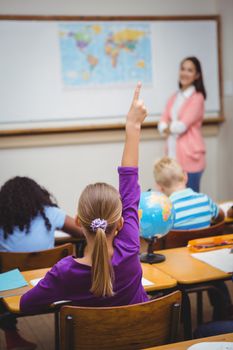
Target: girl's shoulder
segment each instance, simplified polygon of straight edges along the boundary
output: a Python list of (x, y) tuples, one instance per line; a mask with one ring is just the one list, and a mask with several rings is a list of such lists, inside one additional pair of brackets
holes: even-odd
[(70, 271), (72, 270), (74, 265), (75, 261), (73, 257), (74, 256), (66, 256), (60, 260), (51, 268), (50, 272), (51, 272), (56, 275), (61, 277), (61, 276), (65, 274), (65, 275)]
[(73, 265), (74, 263), (75, 265), (75, 260), (73, 259), (75, 259), (72, 255), (68, 255), (57, 262), (56, 265), (59, 268), (61, 268)]
[(56, 206), (45, 206), (44, 209), (45, 214), (50, 221), (50, 222), (55, 224), (58, 228), (63, 226), (64, 224), (66, 213), (60, 208)]
[(79, 270), (90, 270), (91, 268), (89, 265), (83, 264), (77, 261), (75, 257), (71, 255), (67, 256), (58, 261), (55, 266), (56, 266), (57, 269), (63, 272), (72, 272), (72, 271), (76, 272)]

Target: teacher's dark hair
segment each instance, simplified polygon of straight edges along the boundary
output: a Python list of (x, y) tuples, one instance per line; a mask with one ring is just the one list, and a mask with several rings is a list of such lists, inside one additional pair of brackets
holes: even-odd
[(46, 227), (49, 231), (51, 228), (51, 224), (45, 213), (45, 206), (57, 206), (53, 197), (46, 189), (42, 187), (33, 180), (27, 177), (16, 176), (5, 183), (0, 189), (0, 227), (4, 233), (4, 239), (8, 238), (8, 235), (13, 233), (14, 228), (18, 227), (21, 231), (25, 230), (28, 234), (30, 227), (31, 221), (39, 214), (43, 219)]
[[(196, 71), (199, 75), (198, 79), (196, 79), (193, 83), (196, 89), (196, 91), (202, 93), (204, 97), (205, 100), (207, 96), (207, 95), (204, 84), (203, 79), (201, 64), (199, 60), (194, 56), (190, 56), (192, 57), (187, 57), (181, 62), (181, 66), (185, 61), (191, 61), (194, 65), (196, 69)], [(179, 84), (180, 89), (182, 87), (180, 83)]]

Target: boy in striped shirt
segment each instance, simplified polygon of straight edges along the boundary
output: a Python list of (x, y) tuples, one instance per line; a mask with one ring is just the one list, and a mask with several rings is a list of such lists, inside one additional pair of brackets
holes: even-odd
[(186, 188), (187, 178), (187, 174), (183, 171), (181, 167), (174, 159), (168, 157), (164, 157), (155, 163), (154, 168), (154, 177), (159, 190), (169, 196), (175, 211), (175, 219), (173, 229), (182, 230), (200, 229), (208, 227), (214, 222), (218, 222), (224, 219), (224, 212), (205, 194), (195, 192), (190, 188)]
[[(159, 190), (169, 196), (175, 211), (175, 220), (173, 226), (173, 230), (184, 230), (201, 229), (209, 226), (214, 223), (224, 220), (224, 212), (205, 194), (195, 192), (190, 188), (186, 188), (187, 176), (181, 167), (174, 159), (168, 157), (164, 157), (155, 163), (154, 168), (154, 178)], [(218, 320), (222, 318), (222, 310), (227, 310), (230, 304), (230, 296), (227, 287), (223, 281), (216, 281), (211, 284), (222, 294), (224, 300), (219, 300), (219, 294), (213, 290), (209, 290), (208, 293), (213, 309), (213, 320)]]

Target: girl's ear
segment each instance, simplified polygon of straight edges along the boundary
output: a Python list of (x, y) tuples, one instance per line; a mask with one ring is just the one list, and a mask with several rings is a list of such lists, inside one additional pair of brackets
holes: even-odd
[(81, 227), (81, 223), (80, 220), (78, 216), (75, 217), (75, 222), (78, 227)]
[(124, 219), (125, 218), (121, 217), (118, 222), (117, 225), (117, 231), (120, 231), (122, 228), (124, 224)]

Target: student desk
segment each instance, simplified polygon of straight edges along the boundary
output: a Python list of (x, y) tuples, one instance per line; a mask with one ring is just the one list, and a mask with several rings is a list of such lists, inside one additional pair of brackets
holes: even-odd
[[(151, 265), (146, 264), (142, 264), (143, 277), (153, 283), (152, 285), (144, 287), (147, 292), (160, 291), (166, 289), (170, 289), (176, 287), (177, 283), (176, 280), (163, 272), (161, 270), (157, 269)], [(19, 307), (20, 295), (12, 296), (3, 298), (3, 301), (8, 310), (13, 313), (20, 313)], [(43, 277), (50, 268), (43, 268), (45, 269), (40, 269), (22, 272), (23, 275), (27, 282), (30, 282), (30, 280)], [(32, 286), (29, 286), (28, 289), (32, 288)], [(22, 295), (25, 291), (25, 288), (22, 293)]]
[(155, 253), (163, 254), (167, 259), (163, 262), (156, 264), (156, 269), (158, 269), (174, 278), (178, 284), (178, 288), (182, 291), (183, 297), (182, 302), (184, 309), (184, 330), (186, 339), (192, 339), (192, 331), (191, 316), (190, 303), (189, 298), (187, 293), (194, 287), (200, 287), (205, 285), (212, 282), (219, 280), (227, 280), (231, 279), (231, 274), (226, 273), (208, 264), (194, 258), (190, 255), (192, 254), (186, 246), (181, 248), (176, 248), (157, 251)]
[(143, 350), (187, 350), (189, 346), (203, 342), (233, 342), (233, 333), (227, 333), (229, 334), (225, 334), (214, 336), (187, 341), (181, 342), (160, 346), (153, 347), (145, 349)]
[[(143, 277), (154, 284), (144, 287), (147, 292), (157, 291), (166, 289), (170, 289), (176, 287), (177, 283), (175, 279), (164, 273), (160, 270), (155, 268), (150, 265), (142, 264)], [(20, 314), (20, 309), (19, 305), (20, 301), (20, 294), (10, 297), (6, 297), (2, 299), (8, 311), (17, 315), (18, 316), (23, 316), (23, 314)], [(40, 269), (22, 272), (23, 275), (27, 282), (29, 282), (33, 279), (40, 278), (44, 276), (49, 269), (50, 268), (43, 268), (45, 269)], [(54, 312), (55, 318), (55, 348), (59, 350), (59, 329), (58, 324), (59, 320), (58, 317), (59, 309), (50, 307), (52, 308), (48, 308), (48, 312)], [(21, 295), (26, 292), (24, 287)], [(33, 288), (29, 284), (28, 289)]]

